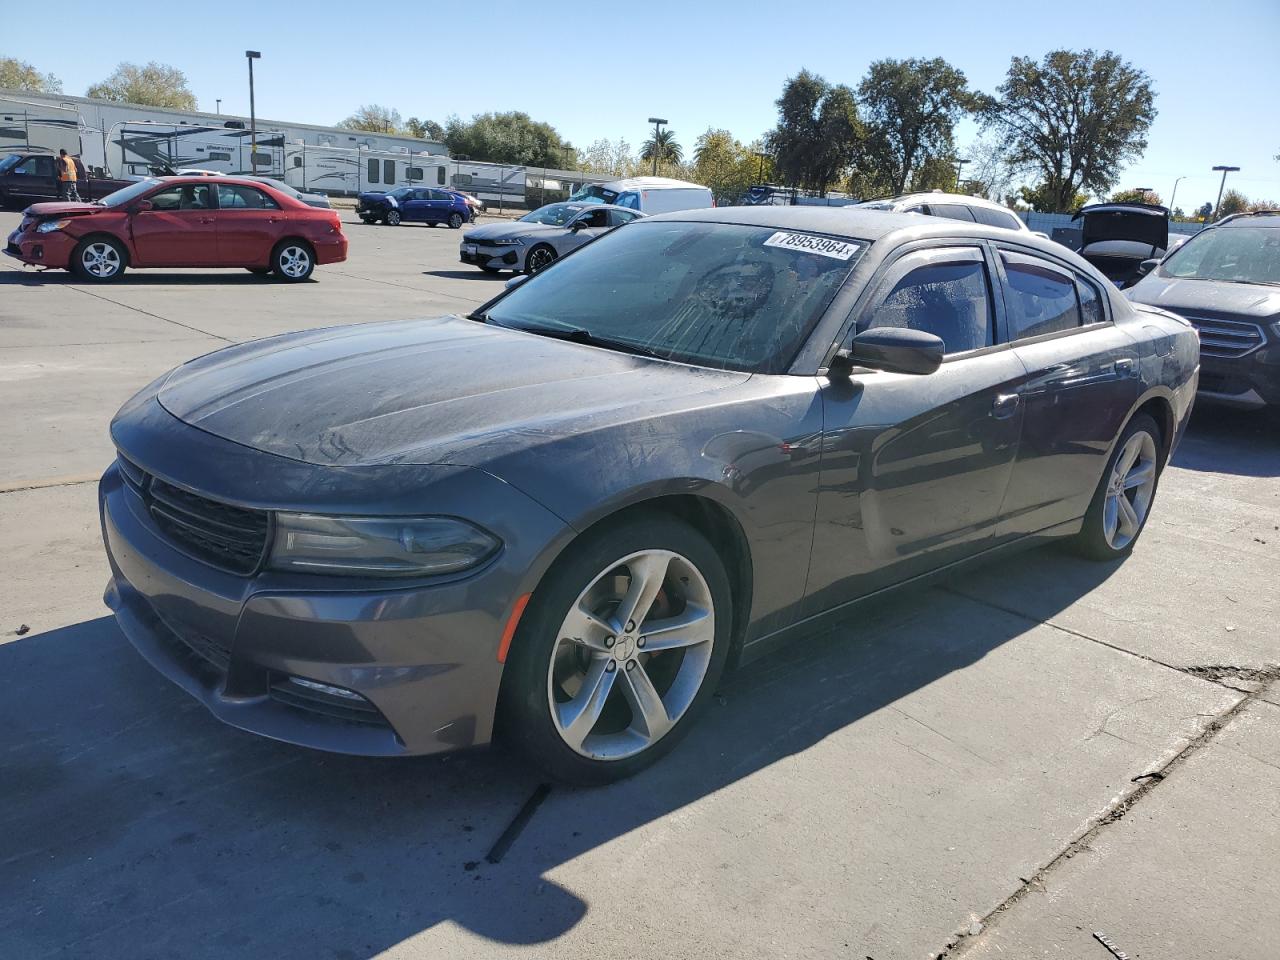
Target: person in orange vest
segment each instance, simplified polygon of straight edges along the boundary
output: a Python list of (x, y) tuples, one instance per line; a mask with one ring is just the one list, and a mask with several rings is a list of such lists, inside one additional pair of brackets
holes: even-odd
[(58, 186), (58, 195), (61, 200), (74, 201), (80, 201), (77, 186), (77, 172), (76, 163), (73, 157), (69, 156), (65, 149), (60, 149), (57, 164)]

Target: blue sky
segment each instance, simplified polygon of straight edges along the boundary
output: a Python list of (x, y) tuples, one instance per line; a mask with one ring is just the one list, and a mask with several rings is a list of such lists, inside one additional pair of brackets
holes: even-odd
[[(380, 103), (426, 119), (518, 108), (552, 124), (577, 145), (623, 136), (636, 146), (647, 136), (646, 117), (667, 117), (687, 151), (707, 126), (725, 127), (747, 142), (774, 125), (776, 98), (785, 79), (805, 66), (832, 81), (856, 85), (873, 59), (942, 56), (964, 71), (974, 87), (989, 92), (1001, 81), (1014, 54), (1038, 57), (1055, 47), (1113, 49), (1152, 76), (1158, 115), (1145, 157), (1126, 171), (1119, 187), (1152, 187), (1168, 202), (1174, 179), (1183, 175), (1176, 202), (1187, 210), (1217, 195), (1216, 163), (1242, 167), (1228, 182), (1252, 197), (1280, 200), (1280, 130), (1275, 111), (1280, 88), (1280, 0), (1219, 0), (1212, 2), (941, 2), (922, 0), (892, 4), (671, 3), (659, 0), (628, 6), (546, 1), (512, 4), (376, 4), (311, 0), (305, 4), (197, 5), (192, 11), (140, 6), (132, 14), (103, 14), (101, 3), (72, 0), (55, 6), (8, 3), (0, 21), (0, 56), (17, 56), (61, 77), (66, 93), (81, 95), (123, 60), (168, 62), (185, 71), (203, 109), (248, 113), (245, 48), (262, 50), (256, 69), (258, 114), (271, 119), (333, 124), (362, 103)], [(977, 131), (967, 122), (959, 131), (962, 148)]]

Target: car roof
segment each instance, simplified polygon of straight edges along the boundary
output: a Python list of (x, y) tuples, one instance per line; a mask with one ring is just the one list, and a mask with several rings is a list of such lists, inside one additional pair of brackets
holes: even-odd
[(1261, 210), (1244, 212), (1228, 216), (1218, 223), (1211, 226), (1220, 227), (1228, 226), (1243, 227), (1261, 227), (1280, 228), (1280, 210)]
[(1010, 213), (1017, 213), (1003, 204), (980, 197), (964, 194), (948, 193), (940, 191), (927, 191), (865, 201), (867, 203), (876, 202), (880, 203), (931, 202), (940, 202), (961, 204), (971, 206), (990, 208)]

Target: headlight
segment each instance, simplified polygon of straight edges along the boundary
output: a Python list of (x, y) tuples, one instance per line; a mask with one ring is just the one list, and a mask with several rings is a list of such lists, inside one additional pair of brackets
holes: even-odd
[(497, 246), (503, 246), (520, 245), (522, 242), (522, 238), (506, 238), (483, 241), (479, 242)]
[(275, 569), (314, 573), (396, 577), (440, 575), (462, 571), (481, 563), (499, 549), (500, 543), (494, 536), (461, 520), (444, 517), (401, 518), (345, 518), (303, 514), (277, 513), (269, 565)]
[(56, 221), (50, 221), (42, 223), (36, 227), (36, 233), (48, 233), (58, 231), (64, 229), (71, 221), (69, 218)]

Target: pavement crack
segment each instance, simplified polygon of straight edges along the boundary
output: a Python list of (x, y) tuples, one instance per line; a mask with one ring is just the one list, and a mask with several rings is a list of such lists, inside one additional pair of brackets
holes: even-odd
[(138, 313), (200, 334), (204, 336), (222, 341), (232, 345), (238, 341), (177, 321), (107, 297), (74, 285), (67, 285), (65, 288), (121, 307)]

